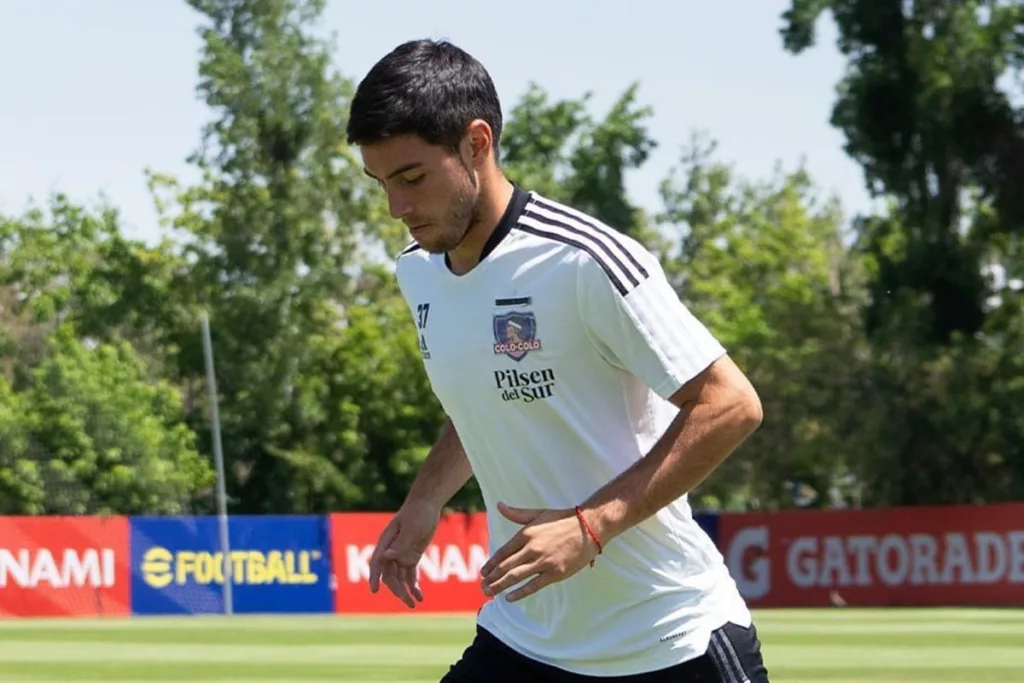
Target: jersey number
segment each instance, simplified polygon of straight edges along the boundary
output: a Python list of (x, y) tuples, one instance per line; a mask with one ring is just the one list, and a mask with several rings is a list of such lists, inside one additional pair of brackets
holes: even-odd
[(425, 304), (419, 304), (417, 307), (417, 327), (422, 330), (426, 327), (430, 306), (429, 302)]

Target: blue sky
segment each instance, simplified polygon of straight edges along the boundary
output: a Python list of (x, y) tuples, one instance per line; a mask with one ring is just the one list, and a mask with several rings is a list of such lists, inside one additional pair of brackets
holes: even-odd
[[(660, 145), (647, 165), (628, 179), (632, 196), (645, 207), (657, 209), (657, 188), (695, 129), (719, 140), (721, 157), (749, 178), (765, 177), (778, 161), (791, 168), (803, 159), (824, 191), (838, 193), (849, 213), (869, 208), (859, 168), (842, 152), (842, 137), (828, 123), (835, 87), (845, 65), (835, 48), (831, 19), (820, 22), (819, 47), (797, 58), (783, 52), (778, 32), (788, 0), (619, 0), (522, 0), (514, 5), (453, 0), (422, 1), (392, 0), (373, 11), (369, 2), (328, 0), (322, 30), (336, 33), (335, 66), (356, 80), (381, 56), (401, 41), (418, 37), (445, 37), (468, 49), (488, 67), (508, 108), (534, 80), (556, 97), (575, 97), (591, 89), (598, 114), (633, 81), (640, 81), (640, 99), (656, 110), (650, 129)], [(0, 89), (0, 213), (17, 213), (57, 190), (89, 204), (102, 193), (122, 209), (127, 234), (149, 240), (160, 235), (143, 174), (146, 168), (190, 178), (185, 158), (198, 145), (200, 128), (210, 115), (195, 93), (198, 54), (197, 15), (181, 0), (9, 0), (0, 4)]]

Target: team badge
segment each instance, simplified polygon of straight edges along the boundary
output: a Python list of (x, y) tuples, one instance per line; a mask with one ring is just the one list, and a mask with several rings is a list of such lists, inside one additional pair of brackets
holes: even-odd
[(511, 312), (503, 314), (495, 314), (493, 320), (493, 328), (495, 343), (493, 348), (495, 355), (505, 355), (516, 361), (520, 361), (531, 351), (540, 350), (541, 343), (537, 336), (537, 324), (535, 315), (531, 312)]

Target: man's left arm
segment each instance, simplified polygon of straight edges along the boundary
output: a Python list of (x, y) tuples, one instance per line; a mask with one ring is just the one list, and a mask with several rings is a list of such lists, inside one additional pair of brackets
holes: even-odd
[(532, 581), (508, 594), (507, 599), (515, 601), (576, 573), (596, 556), (605, 544), (692, 490), (710, 474), (759, 426), (762, 418), (761, 404), (754, 388), (718, 341), (679, 299), (655, 258), (643, 253), (647, 278), (628, 289), (591, 259), (579, 265), (578, 290), (580, 314), (595, 347), (607, 362), (635, 376), (680, 409), (675, 419), (650, 452), (579, 504), (578, 519), (576, 510), (524, 510), (499, 504), (499, 513), (524, 526), (483, 568), (483, 585), (486, 593), (494, 595), (533, 575)]
[(730, 455), (759, 425), (763, 415), (757, 392), (720, 343), (680, 299), (668, 281), (656, 259), (648, 253), (639, 254), (648, 277), (624, 293), (613, 284), (610, 274), (588, 262), (581, 267), (578, 280), (579, 307), (592, 341), (609, 362), (634, 375), (679, 409), (677, 417), (649, 453), (580, 504), (584, 518), (603, 545), (694, 489)]
[(754, 388), (728, 355), (721, 357), (675, 392), (669, 399), (680, 409), (678, 414), (662, 437), (649, 453), (596, 492), (580, 505), (582, 514), (601, 544), (605, 544), (694, 489), (722, 463), (760, 424), (762, 418), (761, 405)]

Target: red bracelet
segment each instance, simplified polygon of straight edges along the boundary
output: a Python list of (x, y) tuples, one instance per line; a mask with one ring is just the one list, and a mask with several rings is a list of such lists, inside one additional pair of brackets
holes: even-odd
[[(575, 506), (576, 516), (590, 537), (596, 545), (598, 549), (598, 555), (602, 554), (603, 550), (602, 546), (597, 536), (589, 524), (584, 517), (581, 509), (579, 506)], [(595, 563), (592, 559), (589, 566), (594, 567)]]

